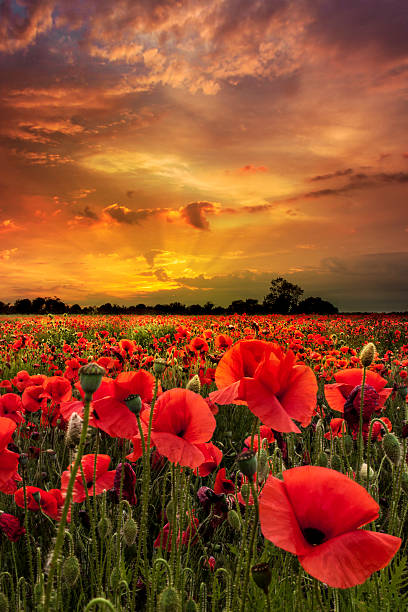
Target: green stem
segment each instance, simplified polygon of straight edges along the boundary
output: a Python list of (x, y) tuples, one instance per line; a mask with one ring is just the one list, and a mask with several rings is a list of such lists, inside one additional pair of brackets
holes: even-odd
[(249, 548), (247, 553), (245, 573), (244, 582), (243, 592), (241, 602), (241, 612), (245, 612), (246, 608), (246, 600), (248, 588), (249, 581), (250, 567), (253, 556), (254, 550), (255, 538), (257, 530), (259, 517), (259, 506), (257, 492), (253, 483), (253, 479), (250, 479), (250, 485), (255, 507), (255, 517), (254, 521), (252, 525)]
[(90, 412), (90, 403), (93, 395), (85, 392), (84, 407), (84, 412), (82, 428), (80, 440), (77, 451), (77, 455), (71, 471), (65, 499), (60, 521), (53, 552), (46, 586), (44, 606), (44, 612), (49, 612), (50, 606), (50, 599), (53, 586), (53, 580), (55, 573), (58, 559), (62, 549), (64, 538), (64, 532), (73, 492), (75, 481), (83, 455), (86, 442), (86, 437), (88, 428)]
[(356, 469), (356, 482), (359, 483), (360, 481), (360, 470), (362, 462), (364, 442), (362, 433), (363, 425), (364, 394), (366, 375), (366, 366), (363, 370), (363, 375), (361, 388), (360, 403), (359, 433), (358, 438), (357, 466)]

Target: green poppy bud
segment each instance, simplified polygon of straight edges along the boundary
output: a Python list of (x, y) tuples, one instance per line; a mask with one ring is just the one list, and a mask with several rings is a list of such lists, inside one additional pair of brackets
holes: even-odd
[(67, 587), (73, 587), (76, 583), (79, 578), (80, 574), (80, 566), (78, 558), (75, 555), (71, 555), (64, 560), (62, 568), (62, 576)]
[(0, 610), (2, 610), (2, 612), (9, 612), (9, 601), (6, 595), (2, 592), (0, 592)]
[(317, 459), (317, 465), (323, 467), (327, 467), (328, 465), (328, 459), (327, 454), (323, 451), (321, 451), (318, 456)]
[(135, 541), (137, 536), (138, 530), (138, 526), (134, 519), (131, 517), (125, 521), (123, 528), (123, 538), (126, 544), (130, 547)]
[(369, 342), (363, 348), (360, 353), (360, 360), (364, 368), (369, 367), (372, 363), (374, 359), (376, 351), (376, 348), (374, 344), (375, 343)]
[(198, 608), (196, 603), (193, 599), (189, 598), (186, 603), (185, 608), (185, 612), (198, 612)]
[(342, 470), (342, 463), (341, 459), (338, 454), (333, 454), (331, 460), (331, 468), (334, 470), (341, 472)]
[(348, 434), (347, 434), (342, 437), (342, 442), (344, 449), (344, 453), (345, 451), (346, 455), (350, 455), (352, 453), (353, 449), (353, 441), (352, 437)]
[(98, 532), (102, 540), (104, 540), (109, 534), (111, 530), (111, 523), (110, 519), (106, 516), (103, 516), (99, 521), (97, 526)]
[(201, 384), (199, 376), (196, 374), (189, 380), (186, 386), (186, 389), (194, 392), (198, 394), (200, 394), (201, 388)]
[(384, 437), (382, 443), (383, 449), (386, 455), (389, 459), (394, 465), (399, 465), (401, 458), (401, 450), (400, 443), (398, 439), (395, 435), (391, 433), (387, 433)]
[(180, 597), (177, 591), (172, 587), (168, 587), (160, 594), (159, 601), (159, 612), (181, 612), (181, 608)]
[(241, 520), (238, 514), (235, 510), (230, 510), (227, 515), (227, 519), (229, 524), (234, 531), (240, 531), (241, 529)]
[(401, 487), (403, 491), (407, 496), (408, 494), (408, 472), (404, 470), (402, 473), (401, 478)]

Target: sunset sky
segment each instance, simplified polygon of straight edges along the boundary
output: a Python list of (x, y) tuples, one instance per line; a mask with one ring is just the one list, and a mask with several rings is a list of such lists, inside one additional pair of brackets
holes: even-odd
[(229, 304), (233, 299), (264, 298), (272, 278), (280, 275), (304, 288), (306, 296), (321, 296), (344, 310), (408, 310), (408, 6), (404, 0), (22, 0), (0, 0), (0, 300), (14, 302), (18, 297), (58, 296), (69, 304), (126, 304), (170, 302)]

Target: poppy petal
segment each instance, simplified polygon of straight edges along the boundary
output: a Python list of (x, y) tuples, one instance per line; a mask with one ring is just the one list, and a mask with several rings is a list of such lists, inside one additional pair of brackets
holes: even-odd
[(315, 375), (311, 369), (306, 366), (293, 366), (292, 375), (288, 383), (288, 387), (287, 391), (279, 395), (279, 400), (287, 413), (290, 417), (300, 422), (304, 427), (310, 424), (316, 406), (318, 386)]
[(303, 554), (307, 553), (310, 547), (306, 541), (300, 529), (290, 501), (287, 495), (286, 490), (285, 483), (271, 475), (267, 480), (260, 496), (259, 513), (261, 528), (262, 533), (266, 538), (277, 546), (295, 554)]
[(301, 529), (312, 528), (318, 529), (325, 534), (326, 538), (331, 538), (358, 528), (370, 522), (378, 517), (379, 507), (375, 501), (363, 487), (340, 472), (319, 466), (300, 466), (283, 472), (283, 477), (287, 493)]
[(269, 391), (269, 389), (255, 379), (245, 378), (241, 380), (241, 388), (240, 395), (247, 401), (249, 409), (257, 416), (259, 417), (262, 423), (275, 430), (281, 432), (291, 432), (300, 433), (299, 429), (288, 415), (284, 408), (274, 394)]
[(335, 588), (349, 588), (363, 583), (372, 573), (386, 567), (400, 547), (401, 543), (400, 538), (386, 534), (362, 530), (357, 530), (341, 535), (313, 548), (312, 552), (298, 558), (300, 563), (307, 572), (319, 580)]
[[(225, 405), (237, 403), (239, 396), (240, 380), (231, 384), (223, 388), (213, 392), (209, 393), (209, 399), (214, 402), (220, 405)], [(238, 402), (242, 404), (242, 401)]]
[(198, 467), (204, 462), (204, 455), (199, 449), (182, 438), (170, 433), (160, 432), (152, 432), (152, 438), (159, 452), (173, 462), (178, 463), (182, 466), (189, 467), (193, 469)]
[(344, 413), (344, 406), (346, 399), (342, 391), (345, 387), (345, 385), (338, 383), (334, 383), (332, 384), (326, 384), (324, 387), (324, 392), (326, 400), (330, 408), (335, 411), (339, 412)]

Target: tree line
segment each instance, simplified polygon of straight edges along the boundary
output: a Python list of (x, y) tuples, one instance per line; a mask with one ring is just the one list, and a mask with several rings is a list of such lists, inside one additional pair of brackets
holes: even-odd
[(338, 308), (329, 302), (319, 297), (309, 297), (302, 300), (303, 289), (281, 277), (277, 277), (271, 281), (269, 292), (261, 303), (258, 299), (240, 299), (232, 301), (230, 305), (226, 307), (217, 306), (208, 300), (203, 306), (199, 304), (187, 305), (177, 301), (166, 304), (157, 304), (152, 306), (141, 303), (129, 306), (114, 304), (108, 302), (98, 306), (86, 306), (82, 307), (76, 303), (72, 305), (65, 304), (59, 297), (37, 297), (33, 299), (23, 298), (18, 299), (12, 304), (0, 301), (0, 314), (102, 314), (106, 315), (125, 314), (183, 314), (187, 315), (206, 314), (220, 315), (225, 314), (292, 314), (338, 314)]

